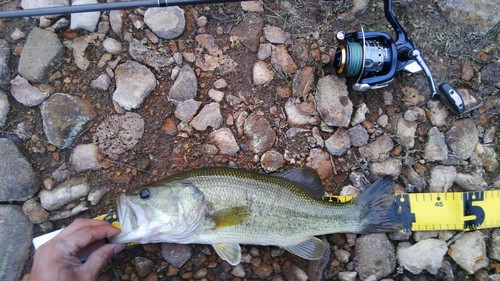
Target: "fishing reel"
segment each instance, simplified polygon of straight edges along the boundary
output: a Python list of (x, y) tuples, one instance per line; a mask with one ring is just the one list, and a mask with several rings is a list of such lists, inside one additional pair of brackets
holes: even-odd
[(380, 32), (366, 32), (361, 28), (361, 32), (346, 33), (342, 31), (337, 34), (338, 45), (333, 60), (333, 65), (338, 75), (354, 82), (352, 88), (357, 91), (366, 91), (372, 89), (376, 89), (388, 86), (397, 72), (401, 71), (412, 74), (422, 71), (425, 75), (431, 91), (431, 98), (440, 100), (445, 104), (455, 113), (459, 115), (465, 112), (465, 105), (462, 97), (449, 83), (444, 83), (439, 86), (440, 92), (438, 92), (431, 72), (424, 60), (421, 52), (415, 46), (411, 39), (397, 20), (392, 10), (392, 0), (384, 0), (384, 10), (385, 16), (393, 28), (396, 34), (396, 41), (388, 33)]

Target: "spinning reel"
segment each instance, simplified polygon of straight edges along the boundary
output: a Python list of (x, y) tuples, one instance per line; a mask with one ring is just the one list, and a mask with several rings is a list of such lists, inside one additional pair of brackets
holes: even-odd
[(423, 71), (430, 87), (432, 99), (439, 99), (451, 109), (455, 113), (459, 115), (465, 112), (465, 105), (462, 97), (450, 84), (444, 83), (439, 86), (441, 93), (438, 93), (435, 83), (429, 68), (425, 62), (421, 53), (416, 47), (408, 35), (397, 20), (392, 10), (392, 0), (384, 0), (384, 10), (385, 16), (393, 28), (396, 34), (396, 41), (389, 34), (382, 32), (365, 32), (362, 28), (360, 32), (346, 33), (342, 31), (337, 34), (339, 45), (335, 53), (333, 64), (337, 74), (342, 77), (355, 81), (352, 88), (357, 91), (363, 91), (385, 87), (393, 80), (396, 72), (401, 71), (412, 74)]

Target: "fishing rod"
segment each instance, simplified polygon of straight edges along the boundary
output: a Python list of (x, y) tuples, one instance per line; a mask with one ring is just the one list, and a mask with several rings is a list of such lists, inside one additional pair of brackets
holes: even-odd
[(82, 5), (62, 6), (44, 8), (28, 9), (20, 10), (0, 11), (0, 19), (26, 17), (53, 15), (78, 13), (104, 11), (117, 10), (133, 9), (142, 7), (147, 8), (156, 7), (179, 6), (205, 4), (225, 3), (247, 1), (245, 0), (142, 0), (140, 1), (117, 2), (111, 3), (87, 4)]

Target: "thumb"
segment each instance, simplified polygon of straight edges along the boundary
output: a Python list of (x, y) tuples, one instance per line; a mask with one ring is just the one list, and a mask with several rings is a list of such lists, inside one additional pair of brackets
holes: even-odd
[(96, 278), (99, 274), (100, 271), (111, 257), (115, 254), (122, 250), (125, 246), (125, 244), (106, 244), (101, 247), (93, 252), (88, 258), (84, 265), (88, 272)]

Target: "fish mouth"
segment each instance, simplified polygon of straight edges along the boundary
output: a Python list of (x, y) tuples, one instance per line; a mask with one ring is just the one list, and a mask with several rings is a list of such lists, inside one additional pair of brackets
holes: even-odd
[(131, 235), (139, 226), (138, 210), (135, 210), (139, 207), (134, 207), (135, 205), (131, 203), (126, 194), (120, 194), (117, 198), (116, 203), (117, 207), (118, 219), (120, 226), (121, 232), (111, 240), (116, 243), (121, 243), (132, 242), (134, 241), (129, 241)]

